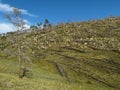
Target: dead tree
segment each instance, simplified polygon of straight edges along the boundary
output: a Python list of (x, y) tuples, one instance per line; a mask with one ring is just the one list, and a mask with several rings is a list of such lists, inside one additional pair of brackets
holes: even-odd
[(21, 46), (22, 42), (22, 37), (21, 37), (23, 30), (24, 32), (25, 27), (25, 23), (23, 18), (22, 17), (21, 12), (18, 8), (14, 8), (13, 10), (14, 11), (9, 14), (6, 14), (6, 18), (14, 25), (15, 29), (15, 35), (16, 33), (15, 37), (17, 48), (17, 52), (19, 53), (17, 53), (19, 64), (18, 63), (19, 71), (19, 77), (22, 78), (24, 74), (24, 68), (23, 70), (22, 65), (21, 54), (22, 56), (21, 52), (21, 48), (22, 44)]

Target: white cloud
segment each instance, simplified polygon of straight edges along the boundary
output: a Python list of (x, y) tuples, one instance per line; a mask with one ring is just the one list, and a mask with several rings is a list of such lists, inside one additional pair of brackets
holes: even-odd
[(31, 22), (27, 21), (29, 20), (24, 19), (25, 24), (31, 24)]
[[(15, 31), (16, 30), (14, 26), (10, 23), (8, 21), (7, 22), (5, 18), (0, 17), (0, 33), (4, 33), (12, 31)], [(0, 3), (0, 12), (4, 13), (8, 13), (13, 11), (14, 7), (13, 7), (8, 4), (6, 4)], [(18, 9), (21, 10), (22, 14), (28, 15), (29, 16), (36, 17), (36, 16), (30, 13), (26, 10), (22, 9)], [(25, 27), (27, 29), (29, 29), (30, 25), (31, 24), (28, 20), (24, 19), (25, 24), (26, 22)]]
[(0, 11), (3, 12), (8, 12), (13, 11), (13, 7), (11, 7), (7, 4), (4, 4), (0, 3)]
[(14, 31), (14, 26), (12, 24), (8, 23), (0, 23), (0, 33), (6, 33), (4, 32)]
[[(15, 7), (13, 7), (8, 4), (6, 4), (0, 3), (0, 12), (12, 12), (14, 8)], [(24, 9), (19, 9), (22, 13), (23, 14), (34, 17), (35, 17), (37, 16), (30, 13), (26, 10)]]
[(25, 23), (25, 28), (28, 29), (30, 28), (30, 25), (26, 24)]
[(27, 12), (29, 11), (22, 9), (20, 9), (21, 12), (26, 15), (33, 17), (37, 17), (37, 16), (30, 13)]
[[(10, 23), (0, 23), (0, 33), (7, 33), (5, 32), (15, 31), (16, 30), (14, 26)], [(30, 25), (29, 24), (25, 24), (25, 28), (28, 29), (30, 28)]]

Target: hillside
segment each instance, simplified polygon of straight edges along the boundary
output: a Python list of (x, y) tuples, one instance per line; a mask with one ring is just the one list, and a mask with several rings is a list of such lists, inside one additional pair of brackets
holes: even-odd
[(27, 87), (30, 90), (119, 90), (120, 88), (120, 17), (113, 17), (100, 20), (93, 20), (85, 22), (78, 22), (62, 24), (59, 24), (50, 28), (46, 28), (42, 30), (38, 30), (24, 31), (21, 35), (22, 40), (21, 46), (22, 54), (23, 66), (30, 70), (23, 79), (19, 79), (17, 74), (18, 74), (17, 46), (16, 39), (17, 36), (15, 32), (10, 32), (5, 35), (0, 35), (0, 78), (1, 76), (0, 83), (0, 88), (3, 90), (13, 89), (18, 90), (26, 90)]

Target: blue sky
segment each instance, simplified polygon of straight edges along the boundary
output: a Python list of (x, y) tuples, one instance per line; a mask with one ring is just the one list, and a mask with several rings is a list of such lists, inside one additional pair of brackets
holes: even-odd
[[(8, 31), (12, 30), (12, 26), (5, 17), (4, 14), (7, 13), (12, 10), (12, 7), (16, 7), (22, 10), (23, 10), (23, 15), (27, 23), (27, 27), (28, 26), (32, 24), (37, 24), (35, 23), (40, 22), (44, 23), (44, 19), (48, 18), (47, 19), (53, 24), (56, 24), (60, 22), (75, 21), (85, 21), (93, 19), (98, 19), (105, 18), (109, 16), (120, 16), (120, 0), (0, 0), (0, 32)], [(6, 27), (6, 31), (4, 27)], [(10, 28), (10, 30), (7, 29), (8, 28)], [(7, 26), (8, 24), (8, 27)]]

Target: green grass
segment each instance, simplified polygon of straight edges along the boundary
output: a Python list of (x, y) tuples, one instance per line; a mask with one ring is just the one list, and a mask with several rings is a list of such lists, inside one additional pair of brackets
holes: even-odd
[[(80, 74), (73, 72), (75, 71), (70, 70), (70, 68), (64, 65), (62, 65), (67, 72), (71, 80), (69, 83), (65, 77), (61, 77), (54, 64), (49, 63), (45, 60), (56, 60), (56, 62), (65, 63), (69, 65), (75, 64), (76, 65), (77, 63), (73, 61), (72, 62), (68, 60), (62, 56), (56, 55), (57, 54), (50, 55), (42, 60), (34, 63), (33, 66), (30, 76), (29, 74), (25, 77), (23, 79), (19, 79), (18, 77), (17, 70), (18, 70), (17, 63), (18, 65), (17, 60), (6, 60), (3, 58), (0, 59), (0, 89), (3, 90), (22, 90), (20, 89), (24, 90), (28, 89), (29, 90), (116, 90), (116, 88), (113, 88), (106, 85), (98, 81), (96, 81), (83, 74), (86, 73), (89, 74), (87, 75), (94, 74), (92, 75), (99, 79), (100, 78), (104, 78), (110, 85), (114, 85), (115, 87), (119, 88), (119, 81), (120, 79), (119, 74), (117, 74), (112, 71), (109, 71), (108, 69), (109, 74), (106, 73), (106, 70), (101, 67), (97, 67), (94, 63), (100, 65), (100, 66), (103, 64), (107, 66), (105, 67), (112, 67), (107, 63), (101, 62), (104, 59), (110, 58), (109, 55), (114, 55), (112, 56), (116, 55), (116, 59), (115, 60), (119, 59), (118, 55), (111, 52), (111, 54), (110, 53), (106, 53), (102, 51), (92, 51), (86, 54), (87, 53), (76, 53), (75, 55), (74, 51), (71, 51), (66, 54), (73, 57), (76, 56), (75, 58), (82, 59), (87, 59), (85, 60), (81, 60), (80, 62), (80, 66), (86, 70), (89, 70), (87, 71), (82, 70), (84, 73), (80, 73)], [(91, 60), (90, 57), (93, 58), (94, 54), (96, 59), (100, 59), (101, 61), (99, 61)], [(63, 51), (61, 54), (65, 55), (65, 53)]]
[(1, 73), (0, 74), (0, 78), (1, 76), (0, 83), (0, 89), (3, 90), (112, 90), (111, 88), (100, 85), (95, 84), (83, 83), (77, 83), (63, 82), (55, 80), (52, 80), (40, 78), (35, 79), (33, 78), (27, 78), (19, 79), (18, 76), (9, 74)]
[[(114, 20), (111, 22), (107, 19), (95, 21), (91, 21), (78, 23), (73, 23), (62, 25), (60, 25), (50, 28), (50, 31), (46, 31), (38, 30), (31, 32), (26, 33), (22, 35), (24, 44), (26, 44), (23, 49), (23, 57), (29, 56), (32, 62), (32, 67), (31, 69), (31, 64), (27, 61), (22, 59), (23, 61), (22, 65), (31, 71), (27, 72), (25, 77), (21, 79), (18, 78), (18, 62), (17, 58), (14, 54), (18, 53), (17, 52), (17, 48), (13, 42), (10, 42), (14, 39), (12, 39), (12, 35), (6, 35), (4, 39), (1, 35), (0, 42), (0, 90), (56, 90), (120, 90), (120, 38), (119, 34), (120, 30), (119, 31), (120, 26), (118, 22), (118, 18), (110, 18)], [(61, 74), (60, 70), (61, 68), (62, 72)], [(47, 49), (42, 49), (45, 48)]]

